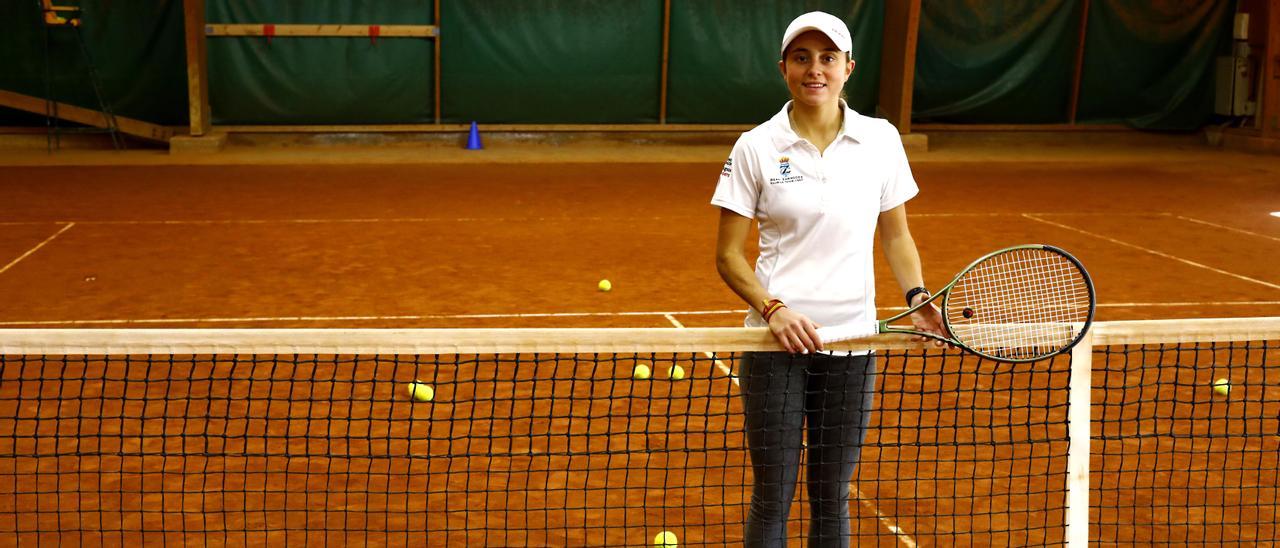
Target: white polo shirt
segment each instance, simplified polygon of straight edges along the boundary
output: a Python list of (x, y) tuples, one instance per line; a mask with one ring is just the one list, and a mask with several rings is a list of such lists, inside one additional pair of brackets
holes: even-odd
[[(898, 131), (888, 121), (859, 115), (843, 102), (844, 126), (824, 154), (793, 131), (788, 116), (790, 101), (775, 117), (740, 136), (725, 164), (711, 203), (759, 222), (759, 253), (754, 274), (769, 293), (823, 326), (876, 319), (873, 243), (879, 214), (904, 203), (918, 193)], [(744, 322), (747, 327), (767, 325), (753, 306)]]

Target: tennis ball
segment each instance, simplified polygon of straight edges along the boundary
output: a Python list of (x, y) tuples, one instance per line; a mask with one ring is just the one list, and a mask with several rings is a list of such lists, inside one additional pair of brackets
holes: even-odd
[(611, 282), (606, 279), (602, 279), (598, 284), (598, 289), (603, 292), (608, 292), (611, 290), (612, 286)]
[(648, 365), (644, 364), (638, 364), (634, 367), (633, 374), (633, 378), (641, 380), (649, 379), (651, 375), (651, 371)]
[(675, 380), (682, 380), (685, 376), (685, 372), (683, 368), (678, 365), (674, 365), (668, 371), (670, 379)]
[(1229, 380), (1225, 378), (1219, 378), (1214, 382), (1213, 387), (1214, 393), (1220, 396), (1228, 396), (1231, 388)]
[(673, 532), (667, 531), (662, 531), (654, 537), (654, 547), (671, 548), (676, 548), (678, 545), (678, 541), (677, 537)]
[(407, 384), (406, 387), (409, 397), (416, 402), (431, 402), (434, 398), (434, 389), (429, 385), (418, 381), (414, 381)]

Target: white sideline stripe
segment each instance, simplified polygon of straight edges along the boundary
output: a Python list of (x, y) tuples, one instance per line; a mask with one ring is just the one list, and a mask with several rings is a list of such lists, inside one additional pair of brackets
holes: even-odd
[(1038, 218), (1030, 214), (1023, 214), (1023, 217), (1097, 238), (1119, 245), (1139, 250), (1151, 254), (1214, 272), (1274, 289), (1280, 290), (1280, 285), (1245, 276), (1165, 253), (1091, 232), (1067, 225)]
[(746, 310), (712, 310), (706, 311), (663, 312), (578, 312), (556, 313), (521, 313), (410, 315), (362, 316), (304, 316), (258, 317), (188, 318), (112, 319), (88, 320), (7, 321), (0, 321), (0, 326), (11, 325), (117, 325), (140, 324), (192, 323), (278, 322), (303, 321), (315, 322), (336, 321), (376, 321), (399, 320), (460, 319), (554, 318), (559, 317), (608, 317), (631, 316), (651, 316), (668, 314), (701, 315), (742, 314)]
[(1235, 232), (1242, 234), (1269, 239), (1275, 241), (1280, 242), (1280, 237), (1272, 236), (1251, 231), (1219, 224), (1211, 222), (1174, 214), (1173, 217), (1190, 222), (1196, 223), (1220, 229)]
[[(294, 224), (393, 223), (483, 222), (532, 222), (565, 221), (577, 222), (588, 221), (606, 221), (617, 220), (612, 217), (497, 217), (493, 218), (477, 217), (408, 217), (404, 218), (349, 218), (321, 219), (313, 218), (291, 219), (203, 219), (181, 220), (82, 220), (73, 222), (83, 225), (247, 225)], [(0, 226), (34, 225), (71, 222), (73, 221), (0, 221)], [(673, 217), (650, 217), (637, 220), (667, 220)]]
[(855, 495), (862, 504), (874, 512), (878, 519), (891, 533), (895, 534), (900, 542), (905, 546), (909, 548), (917, 548), (917, 544), (912, 537), (900, 528), (889, 518), (879, 511), (879, 510), (859, 489), (854, 488)]
[[(705, 356), (712, 360), (716, 367), (720, 369), (725, 375), (731, 379), (732, 383), (736, 386), (740, 386), (738, 378), (732, 373), (731, 368), (726, 365), (720, 360), (714, 357), (713, 353), (707, 352), (702, 352)], [(674, 317), (672, 313), (664, 313), (663, 316), (677, 328), (682, 329), (686, 327)]]
[(68, 223), (55, 233), (40, 243), (12, 261), (0, 269), (0, 274), (2, 274), (26, 258), (34, 253), (66, 231), (75, 226), (74, 222)]
[[(891, 519), (886, 516), (856, 487), (852, 487), (854, 492), (860, 503), (874, 512), (880, 522), (885, 526), (887, 530), (894, 534), (903, 545), (909, 548), (918, 547), (913, 538), (898, 527)], [(730, 377), (735, 386), (740, 386), (738, 378), (732, 374), (731, 369), (717, 359), (709, 352), (702, 353), (714, 361), (717, 367)], [(685, 326), (670, 313), (665, 313), (664, 317), (677, 328), (683, 329)]]
[[(458, 217), (454, 218), (434, 217), (401, 217), (397, 218), (353, 218), (321, 219), (313, 218), (291, 219), (202, 219), (180, 220), (176, 219), (162, 220), (83, 220), (69, 221), (65, 220), (41, 221), (0, 221), (0, 226), (12, 226), (71, 223), (85, 225), (177, 225), (294, 224), (353, 223), (425, 223), (448, 222), (521, 222), (570, 221), (574, 222), (591, 221), (613, 221), (615, 217)], [(955, 213), (910, 213), (907, 217), (1004, 217), (1025, 215), (1017, 212), (959, 212)], [(1174, 215), (1168, 212), (1126, 213), (1091, 213), (1035, 212), (1028, 215), (1109, 216), (1131, 216)], [(640, 218), (640, 220), (666, 220), (680, 216)]]
[[(361, 316), (300, 316), (266, 317), (199, 318), (102, 319), (90, 320), (0, 321), (0, 326), (67, 326), (90, 325), (127, 325), (205, 323), (274, 322), (389, 321), (424, 320), (538, 318), (580, 317), (629, 317), (683, 315), (739, 315), (747, 313), (746, 309), (736, 310), (607, 312), (522, 313), (411, 315)], [(1100, 308), (1186, 307), (1223, 306), (1280, 306), (1280, 301), (1205, 301), (1201, 302), (1173, 302), (1157, 303), (1145, 302), (1102, 303), (1095, 305)], [(886, 307), (879, 309), (884, 312), (905, 311), (906, 307)]]

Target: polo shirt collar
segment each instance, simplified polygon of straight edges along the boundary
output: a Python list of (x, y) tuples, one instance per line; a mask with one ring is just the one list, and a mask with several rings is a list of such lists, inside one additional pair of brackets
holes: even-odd
[[(771, 121), (773, 126), (772, 139), (779, 150), (783, 150), (796, 145), (803, 140), (794, 130), (791, 125), (788, 113), (794, 101), (788, 101), (779, 113), (774, 116)], [(856, 143), (864, 142), (864, 134), (859, 115), (847, 105), (846, 101), (841, 99), (840, 104), (844, 111), (844, 118), (842, 127), (835, 140), (847, 138)]]

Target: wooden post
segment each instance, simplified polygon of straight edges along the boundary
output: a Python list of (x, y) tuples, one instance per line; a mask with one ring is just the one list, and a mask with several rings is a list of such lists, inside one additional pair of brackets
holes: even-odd
[(911, 115), (914, 72), (921, 4), (921, 0), (885, 1), (885, 15), (878, 113), (895, 125), (903, 135), (911, 132)]
[(441, 39), (439, 34), (441, 10), (441, 0), (434, 0), (434, 4), (433, 25), (437, 28), (434, 43), (434, 59), (433, 68), (434, 102), (435, 124), (441, 124), (441, 91), (442, 87), (441, 80)]
[(1258, 105), (1262, 134), (1265, 139), (1280, 139), (1280, 3), (1274, 0), (1266, 4), (1266, 49), (1261, 62), (1262, 66), (1261, 77), (1263, 78), (1261, 99)]
[(207, 71), (207, 42), (205, 34), (205, 0), (184, 0), (184, 23), (189, 99), (190, 136), (202, 136), (210, 132), (211, 126), (209, 111)]
[(667, 96), (669, 65), (670, 25), (670, 16), (671, 0), (664, 0), (661, 68), (660, 89), (659, 124), (665, 124), (667, 116)]
[(1087, 25), (1090, 9), (1090, 0), (1084, 0), (1078, 30), (1078, 41), (1069, 106), (1068, 124), (1076, 124), (1079, 97), (1082, 79), (1083, 63), (1087, 30)]

